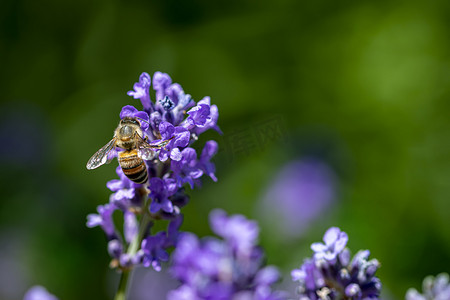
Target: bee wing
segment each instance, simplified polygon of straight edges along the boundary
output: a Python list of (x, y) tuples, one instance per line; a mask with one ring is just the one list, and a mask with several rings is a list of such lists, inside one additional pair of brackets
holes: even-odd
[(113, 157), (108, 157), (110, 152), (115, 146), (116, 142), (116, 138), (114, 137), (113, 139), (95, 153), (88, 161), (86, 166), (88, 170), (94, 169), (102, 165), (111, 161)]
[(145, 141), (141, 136), (137, 134), (137, 142), (138, 154), (142, 159), (146, 160), (150, 160), (154, 158), (155, 154), (155, 150), (158, 150), (162, 148), (168, 144), (172, 138), (168, 140), (166, 140), (151, 144)]

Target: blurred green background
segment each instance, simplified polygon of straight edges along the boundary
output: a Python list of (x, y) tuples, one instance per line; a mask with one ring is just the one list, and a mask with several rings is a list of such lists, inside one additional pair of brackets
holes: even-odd
[[(165, 71), (197, 100), (208, 94), (219, 108), (219, 124), (225, 135), (206, 133), (202, 140), (217, 139), (221, 149), (215, 160), (219, 182), (205, 178), (203, 187), (189, 192), (192, 200), (185, 209), (185, 222), (182, 228), (202, 236), (210, 234), (207, 216), (210, 210), (217, 207), (258, 220), (262, 226), (261, 243), (266, 250), (269, 263), (279, 265), (288, 282), (290, 269), (300, 266), (303, 257), (310, 256), (309, 243), (320, 240), (327, 227), (338, 226), (349, 234), (351, 250), (368, 249), (383, 264), (377, 275), (382, 279), (386, 299), (402, 299), (409, 286), (420, 287), (424, 276), (450, 270), (450, 1), (295, 1), (209, 1), (205, 0), (167, 1), (14, 1), (0, 1), (0, 135), (1, 139), (0, 264), (0, 299), (21, 299), (28, 288), (35, 284), (44, 285), (61, 299), (110, 299), (115, 289), (116, 274), (108, 268), (109, 259), (104, 234), (99, 228), (86, 229), (86, 216), (107, 201), (110, 193), (104, 184), (115, 177), (116, 162), (88, 173), (85, 165), (90, 156), (111, 138), (122, 106), (130, 104), (140, 107), (140, 102), (126, 95), (142, 72)], [(325, 162), (336, 175), (336, 193), (333, 204), (321, 214), (304, 233), (294, 238), (282, 239), (273, 228), (278, 219), (261, 218), (257, 208), (278, 171), (289, 162), (313, 155)], [(263, 143), (253, 144), (247, 137), (261, 131), (260, 123), (276, 119), (279, 134), (265, 138)]]

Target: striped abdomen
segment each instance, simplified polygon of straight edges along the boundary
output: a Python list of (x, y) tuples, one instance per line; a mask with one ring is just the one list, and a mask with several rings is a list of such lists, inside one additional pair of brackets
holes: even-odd
[(134, 182), (141, 184), (145, 183), (147, 181), (148, 177), (147, 169), (144, 161), (139, 157), (136, 149), (133, 150), (120, 152), (119, 151), (118, 158), (119, 163), (124, 173), (128, 178)]

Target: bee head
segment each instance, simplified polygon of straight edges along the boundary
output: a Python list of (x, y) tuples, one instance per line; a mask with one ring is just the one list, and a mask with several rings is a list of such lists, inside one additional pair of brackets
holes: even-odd
[(125, 118), (121, 119), (120, 124), (121, 125), (125, 126), (126, 125), (135, 125), (140, 126), (140, 122), (135, 118), (131, 117), (123, 117)]
[(140, 129), (140, 122), (135, 118), (129, 117), (125, 117), (120, 121), (118, 129), (118, 133), (119, 133), (122, 139), (127, 139), (132, 138), (136, 131)]

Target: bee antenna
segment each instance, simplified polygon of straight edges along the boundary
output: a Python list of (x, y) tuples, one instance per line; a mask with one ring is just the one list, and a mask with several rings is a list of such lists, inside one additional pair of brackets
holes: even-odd
[(147, 121), (141, 118), (137, 117), (135, 117), (135, 118), (145, 122), (146, 123), (150, 125), (151, 124)]

